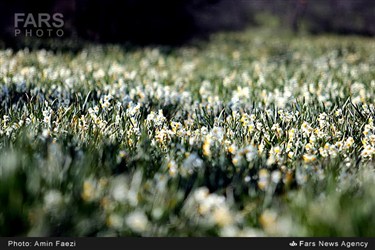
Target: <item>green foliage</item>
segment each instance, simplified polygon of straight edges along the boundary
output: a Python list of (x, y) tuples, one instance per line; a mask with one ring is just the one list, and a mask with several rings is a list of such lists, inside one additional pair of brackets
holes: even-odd
[(0, 51), (0, 235), (59, 236), (124, 236), (128, 235), (161, 236), (375, 236), (375, 199), (374, 184), (375, 130), (374, 126), (375, 46), (372, 39), (352, 37), (318, 36), (293, 37), (270, 30), (260, 30), (215, 35), (210, 43), (171, 49), (166, 47), (129, 48), (111, 45), (80, 44), (76, 52), (39, 50)]

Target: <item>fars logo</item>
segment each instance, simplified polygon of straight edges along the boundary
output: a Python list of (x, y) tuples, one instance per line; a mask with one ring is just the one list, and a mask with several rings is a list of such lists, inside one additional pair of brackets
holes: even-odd
[(64, 18), (62, 13), (56, 13), (52, 14), (46, 13), (39, 13), (35, 14), (31, 13), (14, 13), (14, 37), (20, 36), (33, 37), (31, 36), (42, 37), (62, 37), (64, 34), (64, 30), (62, 29), (64, 25)]
[(294, 241), (293, 241), (288, 244), (292, 247), (296, 247), (298, 244)]

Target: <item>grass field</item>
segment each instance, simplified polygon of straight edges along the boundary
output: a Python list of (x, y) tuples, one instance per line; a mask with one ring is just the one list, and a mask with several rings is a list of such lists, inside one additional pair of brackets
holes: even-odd
[(375, 107), (375, 40), (370, 38), (335, 36), (294, 36), (271, 30), (251, 30), (241, 33), (214, 34), (210, 42), (199, 42), (179, 48), (157, 47), (132, 48), (127, 46), (86, 44), (77, 52), (54, 52), (43, 50), (0, 50), (0, 235), (57, 236), (126, 236), (130, 235), (153, 236), (375, 236)]

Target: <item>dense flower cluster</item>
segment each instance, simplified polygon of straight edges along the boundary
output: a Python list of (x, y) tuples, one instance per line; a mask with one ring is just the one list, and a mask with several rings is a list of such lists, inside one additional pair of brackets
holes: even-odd
[[(26, 176), (27, 181), (3, 188), (11, 192), (24, 192), (24, 202), (31, 206), (26, 210), (15, 209), (28, 226), (23, 229), (30, 235), (55, 235), (62, 226), (65, 235), (210, 235), (233, 236), (282, 235), (317, 235), (314, 225), (324, 226), (324, 221), (335, 223), (339, 220), (355, 222), (347, 217), (337, 217), (335, 213), (349, 216), (335, 200), (344, 199), (347, 193), (361, 193), (356, 199), (374, 209), (374, 191), (375, 129), (375, 93), (374, 64), (375, 45), (372, 40), (352, 38), (282, 38), (276, 43), (267, 33), (256, 36), (245, 34), (217, 35), (205, 48), (183, 47), (169, 52), (163, 48), (145, 48), (128, 51), (118, 46), (87, 46), (76, 54), (38, 50), (0, 50), (0, 152), (0, 183)], [(366, 233), (351, 227), (330, 226), (332, 235), (361, 235), (375, 232), (373, 222)], [(374, 222), (374, 216), (354, 206), (348, 206), (347, 211), (360, 214)], [(319, 208), (335, 210), (330, 214), (320, 215), (314, 212)], [(310, 213), (315, 222), (303, 222)], [(5, 224), (0, 211), (0, 228)], [(14, 209), (12, 204), (5, 204), (5, 209)], [(299, 192), (306, 194), (306, 199), (301, 198)], [(294, 209), (305, 212), (293, 213)]]

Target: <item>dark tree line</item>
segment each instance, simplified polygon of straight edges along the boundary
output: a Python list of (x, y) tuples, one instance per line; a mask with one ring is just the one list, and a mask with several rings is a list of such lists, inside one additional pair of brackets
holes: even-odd
[(289, 27), (296, 31), (300, 30), (302, 27), (313, 33), (321, 33), (330, 32), (342, 34), (355, 34), (369, 36), (375, 36), (375, 0), (254, 0), (249, 2), (252, 13), (256, 13), (267, 12), (280, 18), (285, 26)]
[(219, 30), (244, 28), (248, 21), (248, 0), (241, 0), (235, 3), (231, 0), (180, 0), (176, 1), (154, 0), (43, 0), (39, 1), (17, 0), (0, 0), (0, 11), (1, 37), (13, 39), (14, 12), (37, 13), (43, 12), (50, 13), (59, 12), (64, 14), (65, 26), (65, 37), (75, 36), (99, 42), (119, 42), (128, 41), (139, 44), (155, 43), (160, 44), (180, 44), (195, 37), (204, 37), (211, 33)]
[(255, 16), (261, 13), (267, 13), (279, 17), (283, 25), (297, 31), (303, 27), (313, 33), (328, 32), (357, 34), (375, 36), (375, 0), (369, 0), (178, 0), (174, 1), (158, 0), (41, 0), (37, 1), (21, 0), (0, 0), (0, 35), (2, 40), (10, 44), (15, 43), (14, 32), (14, 13), (54, 13), (58, 12), (64, 14), (64, 37), (79, 37), (99, 42), (123, 42), (128, 41), (139, 44), (155, 43), (160, 44), (181, 44), (195, 37), (207, 37), (210, 33), (222, 30), (232, 30), (241, 29), (248, 25), (256, 25)]

